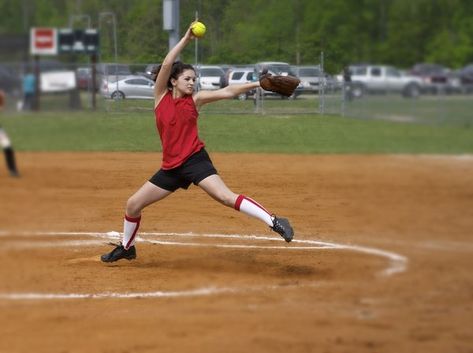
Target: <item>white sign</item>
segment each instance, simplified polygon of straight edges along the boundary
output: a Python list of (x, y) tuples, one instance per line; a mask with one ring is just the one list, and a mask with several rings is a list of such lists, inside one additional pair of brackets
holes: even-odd
[(30, 53), (33, 55), (57, 55), (58, 51), (57, 38), (57, 32), (56, 28), (31, 28), (30, 33)]
[(53, 72), (49, 72), (41, 73), (40, 80), (40, 88), (41, 92), (49, 93), (69, 91), (76, 88), (76, 76), (74, 71), (55, 71)]

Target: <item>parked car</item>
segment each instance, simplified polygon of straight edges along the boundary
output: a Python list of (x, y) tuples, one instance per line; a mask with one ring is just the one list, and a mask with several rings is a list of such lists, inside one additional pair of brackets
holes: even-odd
[(404, 75), (397, 69), (391, 66), (377, 65), (353, 65), (349, 67), (350, 80), (349, 87), (351, 96), (355, 98), (359, 98), (368, 93), (384, 93), (395, 92), (400, 93), (405, 97), (410, 97), (414, 98), (420, 95), (421, 91), (422, 80), (419, 78), (414, 76)]
[(17, 97), (21, 95), (22, 87), (21, 80), (20, 76), (12, 71), (10, 67), (0, 64), (0, 89), (9, 95)]
[(420, 63), (413, 66), (410, 70), (410, 74), (421, 78), (422, 82), (422, 91), (429, 93), (439, 93), (443, 92), (448, 93), (458, 91), (460, 87), (458, 79), (456, 79), (450, 69), (444, 66), (439, 64), (424, 63)]
[(225, 71), (221, 67), (217, 66), (201, 66), (196, 68), (197, 74), (197, 80), (196, 84), (197, 90), (216, 90), (221, 88), (224, 81)]
[(92, 86), (92, 72), (91, 68), (87, 67), (80, 67), (76, 69), (77, 80), (77, 84), (79, 88), (79, 89), (88, 90), (90, 86), (91, 88)]
[(293, 66), (291, 69), (292, 73), (301, 80), (300, 84), (295, 91), (295, 95), (317, 93), (323, 88), (325, 90), (335, 90), (338, 86), (338, 82), (336, 78), (322, 71), (320, 65), (304, 65), (302, 66)]
[[(248, 67), (246, 68), (234, 68), (229, 70), (228, 81), (228, 85), (247, 83), (255, 81), (254, 77), (255, 77), (254, 67)], [(255, 94), (255, 90), (251, 90), (238, 96), (238, 99), (243, 100), (247, 99)]]
[(222, 78), (221, 86), (222, 88), (227, 86), (229, 83), (229, 76), (232, 69), (234, 69), (235, 68), (231, 65), (226, 64), (223, 64), (219, 65), (223, 70), (225, 74), (224, 75)]
[(319, 65), (315, 66), (295, 66), (293, 69), (294, 74), (301, 80), (300, 87), (298, 91), (300, 93), (318, 93), (320, 86), (324, 81), (324, 76)]
[(473, 92), (473, 63), (466, 66), (459, 70), (458, 71), (456, 75), (458, 77), (460, 85), (461, 91), (464, 93), (469, 93)]
[(293, 71), (289, 63), (283, 62), (272, 62), (268, 61), (266, 62), (260, 62), (256, 63), (255, 68), (256, 71), (259, 75), (265, 69), (267, 69), (270, 74), (275, 75), (280, 75), (284, 76), (289, 75), (296, 76), (296, 75)]
[(102, 83), (101, 89), (101, 93), (105, 98), (118, 99), (154, 99), (154, 81), (142, 76), (136, 75), (130, 75), (123, 79), (113, 82), (107, 82), (105, 79)]
[(154, 69), (154, 68), (159, 66), (159, 64), (148, 64), (146, 67), (144, 72), (143, 75), (144, 76), (150, 79), (152, 79), (152, 73)]
[[(86, 90), (90, 90), (90, 92), (93, 88), (92, 72), (92, 68), (90, 67), (80, 67), (76, 69), (77, 84), (79, 89)], [(100, 76), (99, 76), (96, 71), (96, 84), (95, 88), (97, 92), (98, 91), (100, 87), (101, 80)]]
[(96, 71), (100, 81), (113, 82), (126, 78), (132, 74), (129, 65), (124, 64), (108, 63), (101, 63), (96, 65)]

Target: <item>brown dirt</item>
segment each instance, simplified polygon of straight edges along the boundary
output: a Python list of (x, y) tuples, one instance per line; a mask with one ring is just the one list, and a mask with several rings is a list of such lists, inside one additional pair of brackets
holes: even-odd
[[(21, 153), (17, 155), (23, 176), (19, 179), (9, 178), (4, 168), (0, 169), (0, 231), (2, 265), (0, 269), (0, 352), (16, 353), (87, 352), (368, 352), (427, 352), (432, 353), (473, 352), (473, 242), (473, 157), (436, 156), (314, 156), (235, 154), (212, 154), (214, 162), (230, 188), (255, 199), (274, 212), (290, 218), (296, 231), (296, 239), (362, 246), (398, 254), (408, 259), (406, 271), (391, 275), (382, 274), (394, 264), (387, 257), (348, 249), (289, 249), (309, 244), (293, 242), (287, 245), (258, 221), (218, 204), (196, 187), (181, 191), (144, 211), (141, 232), (256, 235), (277, 240), (142, 235), (143, 239), (195, 243), (200, 246), (165, 245), (142, 242), (137, 243), (138, 260), (107, 265), (99, 261), (99, 255), (109, 250), (107, 240), (86, 235), (53, 236), (46, 232), (96, 232), (121, 231), (125, 200), (159, 167), (161, 155), (142, 153)], [(12, 293), (67, 294), (144, 293), (161, 291), (167, 293), (188, 293), (200, 288), (218, 288), (220, 293), (148, 298), (11, 299)], [(223, 244), (243, 247), (215, 247)]]

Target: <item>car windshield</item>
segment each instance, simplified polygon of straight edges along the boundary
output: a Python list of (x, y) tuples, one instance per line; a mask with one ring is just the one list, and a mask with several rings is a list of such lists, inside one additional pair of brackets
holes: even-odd
[(299, 76), (320, 76), (320, 70), (316, 68), (300, 68), (299, 71)]
[(290, 68), (288, 65), (280, 64), (273, 64), (268, 67), (269, 70), (274, 72), (277, 74), (286, 73), (291, 72)]
[(223, 75), (224, 74), (222, 70), (215, 68), (204, 68), (200, 70), (200, 74), (201, 76), (214, 77), (219, 77)]

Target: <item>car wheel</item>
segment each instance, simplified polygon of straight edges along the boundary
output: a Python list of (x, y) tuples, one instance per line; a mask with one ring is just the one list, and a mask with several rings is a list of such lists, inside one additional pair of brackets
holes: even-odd
[(125, 99), (125, 96), (123, 92), (119, 91), (116, 91), (112, 93), (111, 98), (115, 100), (120, 100)]
[(419, 97), (420, 93), (420, 87), (416, 84), (410, 84), (404, 89), (403, 94), (403, 96), (406, 97), (411, 98), (415, 98)]
[(246, 93), (241, 93), (243, 94), (239, 94), (237, 98), (238, 98), (238, 100), (242, 101), (247, 100), (248, 97)]
[(360, 98), (364, 95), (365, 91), (364, 86), (360, 84), (355, 84), (350, 87), (351, 95), (354, 98)]

